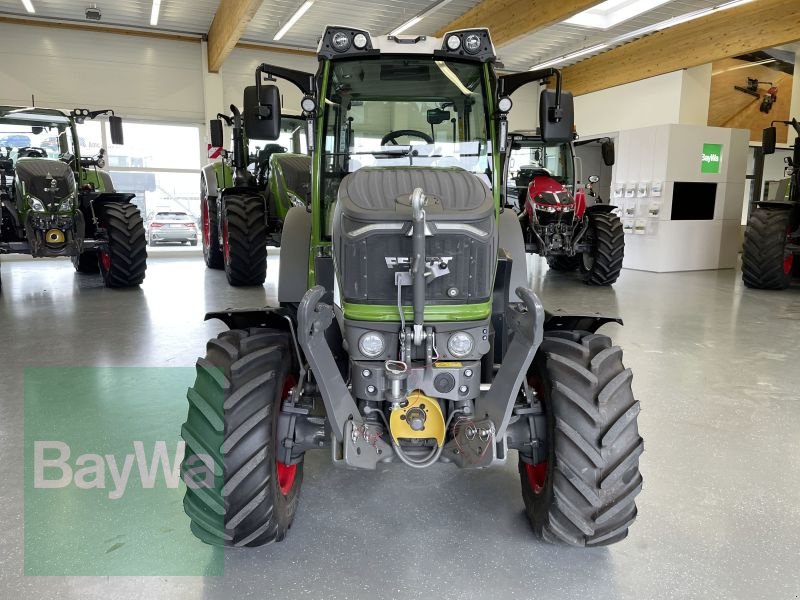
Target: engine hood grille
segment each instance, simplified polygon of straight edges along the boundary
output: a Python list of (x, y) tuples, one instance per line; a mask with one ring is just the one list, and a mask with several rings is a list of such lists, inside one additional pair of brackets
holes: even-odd
[(25, 158), (17, 160), (16, 166), (16, 177), (19, 184), (23, 185), (26, 193), (37, 198), (48, 206), (58, 203), (75, 192), (75, 177), (69, 166), (61, 161), (41, 158)]

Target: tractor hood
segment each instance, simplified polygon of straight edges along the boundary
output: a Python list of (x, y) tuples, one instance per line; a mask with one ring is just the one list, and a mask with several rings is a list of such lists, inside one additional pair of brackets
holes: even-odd
[(74, 194), (76, 186), (74, 174), (68, 165), (58, 160), (42, 158), (21, 158), (15, 163), (16, 171), (17, 185), (22, 185), (25, 193), (38, 199), (47, 206), (60, 203), (63, 199)]
[[(489, 302), (491, 295), (497, 251), (495, 208), (491, 191), (476, 175), (459, 168), (401, 167), (365, 167), (345, 177), (340, 186), (333, 221), (333, 236), (339, 280), (345, 302), (355, 304), (397, 305), (397, 272), (410, 270), (412, 258), (412, 211), (410, 197), (415, 188), (421, 188), (427, 198), (426, 212), (426, 259), (448, 271), (426, 287), (426, 304), (464, 305)], [(402, 291), (403, 304), (411, 305), (411, 290), (409, 286)]]

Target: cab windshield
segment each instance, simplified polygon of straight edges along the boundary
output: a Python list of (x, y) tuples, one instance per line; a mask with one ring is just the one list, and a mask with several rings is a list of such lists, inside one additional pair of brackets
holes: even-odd
[(340, 183), (344, 176), (366, 166), (409, 166), (460, 167), (478, 175), (491, 185), (490, 157), (491, 153), (482, 64), (407, 57), (382, 57), (377, 59), (332, 62), (324, 104), (323, 202), (329, 207), (335, 201)]
[[(35, 149), (33, 153), (41, 155), (36, 149), (43, 150), (47, 157), (56, 159), (65, 154), (73, 152), (73, 142), (69, 119), (63, 116), (30, 112), (30, 109), (6, 109), (0, 108), (0, 149), (4, 154), (8, 152), (11, 158), (16, 159), (20, 157), (20, 150), (31, 148)], [(22, 157), (26, 155), (27, 151), (23, 151)]]

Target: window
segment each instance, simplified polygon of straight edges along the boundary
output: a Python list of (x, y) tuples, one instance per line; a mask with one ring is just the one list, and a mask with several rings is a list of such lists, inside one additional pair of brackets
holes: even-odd
[[(199, 177), (198, 172), (201, 166), (200, 126), (134, 122), (125, 121), (124, 126), (124, 145), (108, 145), (108, 168), (117, 191), (136, 194), (135, 202), (140, 209), (144, 218), (149, 219), (158, 212), (183, 213), (196, 221), (200, 215)], [(110, 143), (110, 132), (107, 124), (103, 131), (104, 139)]]

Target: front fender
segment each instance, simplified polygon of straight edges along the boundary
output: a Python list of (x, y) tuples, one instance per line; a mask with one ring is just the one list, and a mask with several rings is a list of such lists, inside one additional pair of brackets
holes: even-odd
[(216, 163), (210, 163), (201, 168), (201, 173), (203, 178), (204, 178), (207, 188), (208, 197), (218, 197), (217, 170)]
[(594, 205), (586, 207), (585, 211), (587, 214), (596, 213), (608, 213), (612, 212), (618, 208), (617, 206), (608, 204), (594, 204)]
[(291, 332), (293, 316), (286, 307), (265, 307), (259, 308), (234, 309), (230, 308), (220, 311), (205, 313), (204, 321), (215, 320), (220, 320), (231, 329), (247, 329), (251, 327), (265, 327), (285, 330)]
[(567, 330), (580, 330), (595, 333), (599, 328), (608, 323), (617, 323), (620, 325), (624, 325), (622, 318), (603, 315), (598, 313), (590, 314), (570, 314), (559, 310), (554, 312), (545, 312), (544, 331)]

